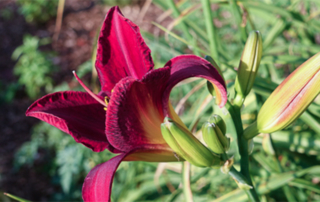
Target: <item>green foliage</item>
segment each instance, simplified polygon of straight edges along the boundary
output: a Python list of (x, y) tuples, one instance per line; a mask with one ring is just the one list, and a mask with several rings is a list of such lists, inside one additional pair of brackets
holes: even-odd
[(21, 87), (19, 84), (15, 83), (11, 83), (6, 85), (1, 83), (0, 81), (0, 92), (3, 92), (0, 95), (0, 105), (3, 102), (7, 103), (12, 101), (16, 93)]
[[(256, 119), (257, 112), (270, 94), (286, 76), (308, 58), (320, 51), (317, 38), (319, 27), (317, 10), (320, 6), (319, 1), (275, 1), (271, 0), (245, 1), (237, 1), (236, 5), (229, 4), (230, 1), (210, 0), (215, 9), (211, 11), (214, 19), (216, 44), (215, 49), (219, 52), (216, 57), (208, 45), (210, 41), (207, 34), (203, 18), (203, 13), (198, 10), (189, 14), (183, 13), (189, 9), (195, 7), (197, 3), (193, 1), (183, 1), (177, 5), (181, 15), (179, 20), (173, 13), (172, 16), (177, 20), (174, 29), (161, 28), (169, 35), (169, 40), (161, 37), (153, 39), (151, 49), (164, 57), (171, 51), (176, 51), (176, 57), (181, 52), (192, 52), (197, 55), (196, 49), (203, 54), (210, 54), (219, 65), (227, 82), (229, 101), (234, 97), (234, 81), (236, 72), (234, 68), (238, 66), (244, 44), (242, 39), (252, 30), (260, 30), (264, 43), (262, 59), (257, 78), (254, 84), (253, 89), (246, 99), (242, 110), (242, 119), (245, 128)], [(258, 188), (259, 193), (268, 200), (284, 201), (317, 200), (320, 196), (317, 191), (313, 189), (311, 179), (319, 174), (308, 174), (292, 177), (289, 172), (297, 172), (304, 169), (312, 168), (319, 163), (319, 158), (316, 158), (320, 151), (319, 143), (320, 139), (319, 127), (320, 118), (319, 113), (319, 98), (317, 98), (307, 111), (294, 123), (282, 132), (277, 132), (272, 135), (275, 147), (278, 152), (282, 169), (280, 173), (276, 157), (265, 153), (262, 144), (262, 137), (255, 137), (255, 148), (252, 155), (255, 160), (250, 160), (251, 173), (254, 177), (254, 181), (267, 184)], [(233, 123), (229, 114), (215, 106), (211, 108), (213, 100), (206, 104), (206, 85), (193, 92), (182, 108), (180, 116), (187, 126), (196, 126), (197, 132), (204, 121), (208, 119), (212, 113), (220, 114), (225, 120), (227, 125), (227, 134), (232, 137), (231, 147), (228, 153), (229, 157), (235, 154), (236, 166), (239, 162), (237, 138)], [(170, 97), (174, 106), (196, 86), (201, 84), (201, 80), (185, 83), (173, 89)], [(220, 195), (214, 197), (221, 197), (216, 201), (247, 201), (246, 195), (238, 189), (230, 193), (230, 185), (226, 185)], [(178, 26), (183, 22), (188, 26), (188, 30), (196, 40), (196, 44), (191, 44), (186, 33), (181, 31)], [(165, 1), (155, 1), (156, 4), (165, 11), (173, 7)], [(183, 47), (171, 46), (172, 38), (188, 46)], [(246, 16), (245, 30), (240, 26), (242, 15)], [(159, 47), (168, 47), (168, 51), (158, 51)], [(216, 186), (215, 182), (211, 181), (212, 188)], [(296, 181), (300, 185), (292, 186)], [(197, 194), (193, 189), (193, 193), (197, 198)], [(209, 178), (206, 174), (203, 178)]]
[[(44, 172), (51, 176), (53, 184), (61, 187), (61, 192), (56, 192), (52, 199), (53, 200), (77, 200), (81, 199), (81, 185), (86, 174), (97, 164), (107, 161), (112, 155), (107, 151), (96, 153), (82, 145), (75, 142), (73, 138), (58, 129), (51, 126), (46, 123), (42, 122), (33, 128), (31, 140), (23, 144), (21, 148), (15, 153), (15, 168), (18, 169), (22, 166), (26, 166), (33, 167), (36, 161), (37, 163), (39, 172)], [(41, 155), (44, 162), (46, 163), (39, 166), (39, 160), (41, 163)]]
[(49, 43), (47, 39), (40, 39), (37, 37), (33, 37), (29, 35), (26, 35), (23, 40), (23, 45), (16, 48), (12, 55), (12, 59), (17, 60), (14, 71), (14, 74), (19, 77), (18, 83), (25, 86), (26, 92), (31, 99), (35, 99), (41, 94), (41, 90), (45, 90), (45, 92), (49, 92), (53, 89), (52, 80), (50, 74), (54, 71), (55, 67), (53, 64), (51, 56), (53, 54), (46, 53), (39, 50), (39, 46)]
[(113, 6), (124, 6), (136, 3), (140, 0), (98, 0), (98, 2), (100, 2), (106, 5)]
[(12, 8), (8, 7), (4, 8), (3, 7), (0, 11), (2, 12), (0, 12), (0, 16), (6, 20), (8, 20), (12, 19), (13, 15), (14, 15), (13, 10)]
[(8, 193), (4, 193), (4, 195), (15, 200), (15, 201), (24, 202), (31, 202), (31, 201), (24, 199), (14, 195)]
[(19, 5), (19, 10), (21, 14), (25, 17), (26, 21), (30, 23), (33, 22), (39, 23), (43, 23), (47, 21), (51, 18), (57, 15), (56, 14), (58, 4), (58, 0), (17, 0), (17, 4)]

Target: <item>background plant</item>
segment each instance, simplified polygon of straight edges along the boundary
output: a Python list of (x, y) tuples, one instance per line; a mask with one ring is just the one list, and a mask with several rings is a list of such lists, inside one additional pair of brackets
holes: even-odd
[(17, 3), (20, 7), (19, 11), (25, 18), (27, 22), (34, 22), (43, 23), (47, 21), (51, 18), (56, 16), (56, 12), (58, 4), (58, 0), (51, 0), (47, 1), (39, 0), (17, 0)]
[(39, 46), (42, 44), (43, 45), (48, 43), (48, 39), (40, 39), (37, 37), (33, 37), (29, 35), (25, 35), (22, 45), (16, 48), (12, 55), (12, 59), (17, 60), (14, 71), (14, 74), (19, 77), (18, 82), (26, 87), (26, 92), (30, 98), (34, 99), (40, 95), (40, 91), (43, 89), (47, 92), (51, 92), (53, 85), (53, 81), (50, 74), (53, 72), (55, 67), (52, 61), (52, 54), (44, 52), (39, 50)]

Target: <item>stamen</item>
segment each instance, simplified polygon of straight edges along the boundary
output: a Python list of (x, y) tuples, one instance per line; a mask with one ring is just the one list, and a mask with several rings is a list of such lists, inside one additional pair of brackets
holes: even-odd
[(92, 98), (93, 98), (104, 106), (107, 107), (107, 104), (103, 101), (97, 96), (87, 87), (85, 85), (80, 79), (75, 72), (74, 70), (73, 73), (77, 80), (80, 84)]
[(105, 96), (104, 101), (108, 106), (109, 101), (109, 97), (107, 96)]
[[(110, 98), (107, 96), (104, 97), (104, 102), (105, 102), (107, 106), (109, 102), (109, 100)], [(104, 110), (107, 111), (107, 107), (104, 107)]]

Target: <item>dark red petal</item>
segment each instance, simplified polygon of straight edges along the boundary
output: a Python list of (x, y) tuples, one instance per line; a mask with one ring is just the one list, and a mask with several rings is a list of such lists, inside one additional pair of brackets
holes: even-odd
[(98, 165), (89, 172), (85, 179), (82, 190), (82, 196), (84, 201), (87, 202), (95, 202), (110, 201), (111, 191), (114, 175), (118, 167), (121, 162), (129, 153), (124, 153), (115, 157), (104, 163)]
[(167, 80), (169, 79), (170, 69), (168, 68), (161, 68), (150, 72), (144, 82), (138, 81), (132, 78), (125, 78), (118, 83), (115, 87), (110, 101), (108, 106), (106, 122), (106, 134), (109, 142), (116, 148), (124, 152), (129, 151), (133, 149), (142, 147), (147, 148), (153, 147), (155, 149), (162, 147), (169, 148), (161, 134), (160, 125), (163, 121), (164, 117), (162, 109), (162, 93), (166, 86)]
[(110, 9), (102, 26), (98, 42), (97, 56), (96, 61), (96, 67), (102, 87), (102, 91), (109, 92), (113, 89), (116, 83), (126, 76), (131, 76), (137, 79), (141, 79), (148, 71), (152, 69), (154, 65), (150, 54), (150, 50), (145, 43), (141, 35), (138, 27), (133, 23), (122, 15), (118, 7), (114, 7)]
[(179, 160), (172, 155), (172, 151), (154, 150), (155, 149), (148, 150), (142, 149), (138, 149), (130, 151), (121, 154), (115, 157), (104, 163), (98, 165), (90, 171), (85, 179), (82, 190), (82, 196), (84, 201), (86, 202), (90, 201), (94, 202), (99, 201), (110, 201), (111, 192), (112, 188), (112, 184), (115, 173), (119, 165), (123, 161), (136, 161), (140, 160), (147, 161), (175, 161)]
[(106, 113), (103, 106), (91, 97), (88, 93), (82, 92), (64, 91), (66, 92), (59, 92), (47, 95), (33, 103), (28, 109), (26, 113), (27, 116), (31, 116), (37, 118), (50, 124), (71, 135), (75, 140), (77, 142), (81, 143), (96, 152), (102, 151), (106, 148), (113, 152), (119, 152), (111, 146), (107, 140), (105, 133), (105, 115)]
[[(223, 79), (219, 73), (208, 61), (197, 56), (191, 55), (183, 55), (174, 58), (167, 62), (165, 66), (169, 66), (171, 69), (170, 78), (168, 82), (168, 85), (165, 91), (163, 99), (164, 107), (166, 103), (168, 103), (170, 93), (173, 87), (178, 83), (183, 80), (187, 78), (194, 77), (199, 77), (204, 78), (211, 82), (214, 86), (216, 91), (216, 100), (219, 102), (217, 103), (220, 107), (224, 106), (227, 100), (227, 95), (225, 83)], [(166, 107), (164, 111), (169, 111)]]
[(106, 133), (108, 141), (116, 148), (124, 152), (137, 148), (146, 148), (154, 147), (154, 149), (161, 147), (168, 147), (161, 133), (160, 126), (165, 116), (169, 116), (182, 124), (179, 118), (175, 113), (173, 109), (169, 107), (169, 95), (171, 90), (176, 84), (184, 79), (191, 77), (202, 77), (212, 82), (219, 91), (222, 99), (220, 106), (224, 105), (227, 99), (226, 90), (223, 78), (219, 74), (217, 70), (208, 62), (200, 57), (189, 55), (183, 55), (175, 58), (168, 62), (166, 67), (150, 71), (139, 81), (132, 78), (126, 78), (120, 81), (115, 87), (108, 107), (106, 123)]

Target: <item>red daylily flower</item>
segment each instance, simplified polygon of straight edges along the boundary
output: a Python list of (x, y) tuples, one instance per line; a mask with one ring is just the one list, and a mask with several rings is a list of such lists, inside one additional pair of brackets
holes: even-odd
[[(169, 103), (169, 95), (172, 88), (181, 80), (191, 77), (201, 77), (210, 81), (215, 87), (217, 104), (223, 106), (227, 99), (224, 81), (215, 68), (207, 61), (199, 57), (191, 55), (178, 56), (167, 62), (164, 68), (153, 70), (153, 62), (150, 54), (150, 50), (145, 43), (137, 26), (122, 15), (118, 7), (112, 7), (108, 13), (102, 27), (98, 43), (96, 67), (101, 85), (101, 91), (98, 95), (94, 95), (90, 92), (77, 92), (71, 91), (59, 92), (47, 95), (33, 103), (26, 112), (26, 116), (33, 116), (54, 126), (69, 134), (78, 142), (97, 152), (107, 149), (112, 152), (121, 154), (99, 165), (92, 169), (86, 178), (83, 187), (82, 193), (84, 201), (103, 201), (110, 200), (111, 188), (114, 174), (121, 161), (147, 161), (160, 162), (177, 161), (172, 150), (161, 136), (160, 125), (166, 115), (178, 122), (182, 123)], [(103, 102), (107, 97), (108, 103)], [(103, 109), (107, 106), (107, 110)]]

